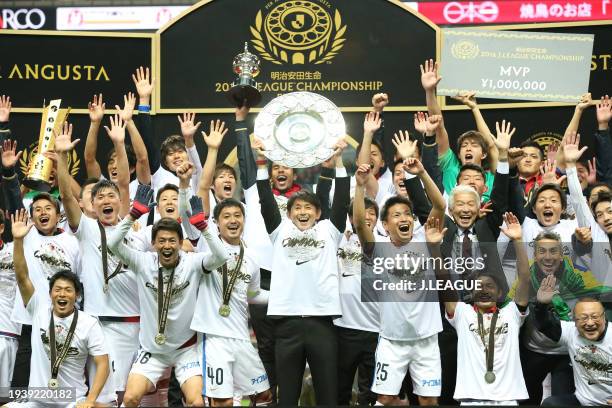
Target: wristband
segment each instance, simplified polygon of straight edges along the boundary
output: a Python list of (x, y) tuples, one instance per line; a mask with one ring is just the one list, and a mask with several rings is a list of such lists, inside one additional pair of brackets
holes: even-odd
[(138, 106), (137, 110), (141, 112), (150, 112), (151, 108), (150, 105), (138, 105)]
[(9, 179), (15, 176), (16, 174), (14, 165), (13, 167), (3, 167), (2, 172), (3, 177), (7, 179)]
[(130, 215), (131, 215), (136, 219), (138, 219), (143, 215), (149, 212), (150, 208), (146, 205), (137, 201), (134, 201), (131, 209), (130, 210)]
[(259, 165), (266, 165), (268, 161), (266, 159), (262, 159), (260, 160), (256, 160), (256, 164)]
[(197, 229), (201, 231), (206, 229), (207, 227), (207, 222), (208, 216), (206, 215), (202, 212), (190, 216), (189, 220), (190, 224), (197, 228)]

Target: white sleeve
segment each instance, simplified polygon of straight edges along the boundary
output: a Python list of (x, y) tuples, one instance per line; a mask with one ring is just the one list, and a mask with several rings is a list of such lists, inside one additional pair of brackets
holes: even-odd
[(571, 343), (571, 339), (575, 331), (577, 330), (574, 322), (566, 321), (560, 321), (561, 327), (561, 336), (558, 342), (560, 344), (567, 346)]
[(191, 181), (192, 187), (195, 192), (197, 190), (202, 171), (202, 166), (201, 161), (196, 147), (195, 145), (187, 149), (188, 156), (190, 160), (194, 165), (194, 173), (192, 174)]
[(566, 169), (567, 181), (570, 194), (569, 198), (575, 210), (577, 222), (580, 227), (594, 227), (597, 225), (589, 207), (586, 199), (582, 193), (582, 189), (578, 178), (576, 166)]
[(260, 284), (260, 269), (258, 265), (255, 265), (248, 288), (247, 292), (248, 298), (248, 303), (253, 304), (267, 304), (269, 297), (269, 291), (261, 289)]
[(217, 235), (211, 234), (207, 228), (200, 233), (208, 245), (210, 252), (205, 255), (202, 261), (202, 266), (207, 270), (211, 271), (217, 269), (227, 261), (229, 257), (229, 254)]
[(445, 316), (448, 322), (456, 329), (461, 320), (462, 320), (464, 308), (469, 306), (462, 302), (457, 302), (456, 305), (454, 314), (451, 318), (445, 311)]
[(124, 244), (124, 239), (132, 226), (133, 222), (130, 218), (125, 218), (110, 235), (108, 238), (108, 246), (110, 250), (120, 258), (123, 263), (127, 264), (132, 271), (137, 272), (147, 263), (145, 259), (147, 253), (135, 250)]
[(37, 313), (38, 309), (40, 305), (40, 302), (38, 298), (38, 292), (35, 290), (32, 294), (28, 303), (25, 307), (27, 312), (29, 316), (33, 319)]
[(96, 320), (95, 324), (91, 327), (88, 333), (87, 340), (88, 353), (92, 356), (106, 355), (108, 352), (105, 346), (105, 338), (101, 328), (100, 323)]

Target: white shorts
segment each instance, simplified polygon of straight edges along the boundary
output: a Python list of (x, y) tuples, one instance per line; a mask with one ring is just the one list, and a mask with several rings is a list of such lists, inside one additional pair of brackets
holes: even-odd
[(162, 378), (168, 367), (175, 367), (175, 375), (181, 387), (191, 377), (202, 375), (202, 369), (200, 363), (197, 344), (192, 345), (175, 351), (162, 354), (157, 354), (148, 352), (140, 348), (137, 356), (131, 369), (130, 373), (139, 374), (147, 378), (150, 382), (150, 388), (147, 392), (153, 391), (160, 378)]
[[(102, 403), (108, 403), (117, 400), (116, 393), (125, 391), (128, 375), (139, 346), (138, 338), (139, 334), (139, 322), (115, 322), (101, 321), (100, 323), (106, 342), (105, 344), (109, 354), (110, 374), (101, 393), (97, 400)], [(89, 357), (88, 364), (89, 382), (93, 383), (96, 371), (93, 362), (93, 358)]]
[(412, 341), (389, 340), (379, 336), (375, 357), (376, 361), (375, 367), (374, 380), (371, 390), (375, 393), (385, 395), (398, 395), (408, 369), (411, 376), (414, 394), (425, 397), (439, 397), (441, 390), (441, 362), (437, 334), (426, 338)]
[(248, 340), (238, 339), (212, 335), (203, 335), (200, 347), (198, 347), (204, 371), (204, 387), (203, 394), (208, 397), (215, 398), (232, 398), (236, 395), (253, 395), (263, 392), (270, 388), (266, 372), (257, 351)]
[(18, 347), (18, 342), (17, 338), (2, 336), (0, 336), (0, 387), (10, 387), (13, 373), (16, 355)]

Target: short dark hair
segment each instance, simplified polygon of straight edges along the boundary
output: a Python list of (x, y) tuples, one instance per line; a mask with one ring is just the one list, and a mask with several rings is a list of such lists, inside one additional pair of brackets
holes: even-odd
[(394, 195), (387, 199), (387, 200), (383, 206), (381, 212), (381, 221), (387, 221), (389, 209), (393, 206), (397, 204), (404, 204), (408, 206), (412, 215), (413, 213), (413, 209), (411, 201), (406, 197), (398, 195)]
[(217, 203), (214, 209), (213, 214), (214, 219), (218, 222), (219, 216), (223, 209), (233, 207), (239, 207), (244, 217), (245, 215), (245, 210), (243, 204), (239, 201), (233, 198), (227, 198)]
[(216, 165), (213, 177), (213, 181), (223, 172), (228, 172), (234, 176), (234, 178), (237, 178), (237, 175), (235, 169), (231, 166), (227, 164), (223, 163), (220, 163)]
[[(364, 198), (365, 204), (365, 208), (366, 210), (372, 208), (374, 209), (377, 219), (379, 215), (379, 209), (378, 205), (375, 200), (372, 199), (366, 196)], [(348, 208), (348, 213), (349, 217), (353, 217), (353, 209), (354, 199), (351, 199), (350, 204)]]
[(49, 291), (51, 291), (54, 285), (57, 280), (63, 280), (70, 281), (73, 285), (77, 294), (81, 294), (82, 292), (81, 288), (82, 288), (80, 280), (76, 274), (69, 270), (60, 270), (51, 277), (49, 281)]
[[(383, 148), (381, 144), (378, 140), (374, 139), (371, 140), (371, 145), (376, 146), (381, 153), (381, 156), (384, 162), (384, 152)], [(360, 143), (357, 148), (356, 151), (356, 155), (358, 156), (360, 152), (363, 145), (364, 144)]]
[(605, 182), (599, 181), (600, 182), (596, 182), (588, 187), (587, 197), (591, 198), (590, 197), (591, 195), (593, 190), (600, 187), (604, 187), (609, 191), (607, 192), (612, 192), (612, 186), (609, 184)]
[[(137, 160), (135, 153), (135, 152), (132, 146), (128, 144), (125, 144), (125, 148), (127, 156), (128, 161), (128, 165), (130, 169), (136, 166)], [(109, 162), (112, 156), (115, 152), (116, 151), (114, 147), (114, 145), (108, 152), (106, 157), (107, 163)]]
[(605, 202), (609, 203), (612, 202), (612, 194), (609, 192), (602, 192), (598, 194), (596, 199), (591, 203), (591, 209), (593, 213), (594, 215), (598, 204)]
[(94, 184), (95, 184), (101, 179), (94, 177), (89, 177), (83, 182), (81, 186), (81, 190), (79, 196), (80, 199), (83, 199), (84, 190), (86, 186)]
[(37, 201), (42, 200), (46, 200), (52, 203), (54, 206), (58, 215), (60, 214), (60, 201), (52, 195), (46, 192), (40, 192), (34, 196), (30, 205), (30, 216), (34, 215), (33, 214), (33, 211), (34, 205)]
[(472, 163), (468, 163), (461, 166), (457, 176), (457, 184), (459, 181), (462, 173), (467, 170), (472, 170), (477, 172), (480, 173), (485, 181), (486, 183), (486, 173), (484, 169), (480, 166)]
[(174, 151), (181, 150), (186, 152), (187, 150), (183, 136), (177, 135), (171, 135), (165, 139), (162, 143), (160, 148), (161, 158), (161, 165), (164, 169), (169, 170), (166, 164), (166, 158), (170, 153)]
[(93, 203), (94, 198), (101, 190), (106, 189), (111, 189), (116, 191), (119, 196), (120, 192), (119, 188), (116, 183), (112, 182), (111, 180), (105, 179), (100, 179), (93, 187), (91, 193), (91, 199)]
[(552, 190), (556, 191), (559, 195), (561, 200), (562, 208), (565, 211), (567, 204), (567, 198), (565, 193), (558, 184), (554, 183), (545, 183), (540, 186), (535, 192), (532, 196), (530, 204), (531, 210), (534, 211), (536, 202), (539, 195), (543, 192), (548, 190)]
[(482, 161), (484, 167), (486, 167), (484, 163), (489, 163), (487, 159), (489, 158), (489, 147), (486, 142), (484, 137), (481, 133), (476, 130), (469, 130), (462, 134), (457, 140), (457, 151), (461, 150), (461, 145), (465, 139), (471, 139), (476, 141), (480, 146), (482, 150), (482, 154), (488, 155)]
[(177, 220), (171, 218), (165, 217), (160, 219), (153, 225), (151, 235), (152, 242), (154, 242), (159, 231), (167, 231), (174, 232), (178, 235), (180, 240), (183, 240), (183, 232), (182, 228), (180, 224)]
[(292, 195), (287, 202), (287, 211), (289, 212), (297, 200), (304, 201), (314, 206), (317, 210), (321, 210), (321, 203), (319, 199), (316, 195), (311, 192), (304, 190), (300, 190)]
[[(474, 275), (476, 280), (480, 279), (484, 277), (488, 277), (494, 281), (498, 289), (501, 293), (500, 297), (495, 301), (498, 303), (503, 302), (509, 289), (509, 285), (507, 283), (500, 275), (500, 274), (487, 271), (482, 271)], [(473, 299), (476, 301), (478, 299)]]
[(531, 140), (526, 140), (520, 144), (519, 147), (522, 148), (530, 147), (535, 148), (538, 150), (540, 156), (540, 160), (544, 158), (544, 152), (541, 145), (535, 141)]
[(159, 202), (160, 197), (162, 193), (168, 190), (172, 190), (176, 192), (178, 195), (179, 191), (179, 187), (174, 184), (168, 183), (167, 183), (158, 190), (156, 194), (156, 202)]

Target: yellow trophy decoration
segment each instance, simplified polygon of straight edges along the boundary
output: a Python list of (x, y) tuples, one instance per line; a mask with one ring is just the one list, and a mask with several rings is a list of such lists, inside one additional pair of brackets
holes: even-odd
[(59, 133), (70, 111), (70, 107), (66, 109), (60, 109), (61, 99), (57, 99), (50, 102), (49, 106), (44, 108), (41, 124), (38, 147), (35, 157), (31, 160), (26, 177), (23, 182), (25, 186), (33, 190), (47, 192), (51, 190), (50, 177), (54, 166), (53, 161), (45, 157), (43, 153), (54, 149), (55, 136), (54, 131)]

